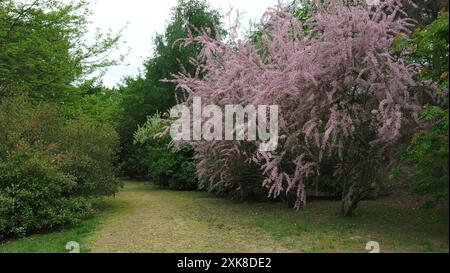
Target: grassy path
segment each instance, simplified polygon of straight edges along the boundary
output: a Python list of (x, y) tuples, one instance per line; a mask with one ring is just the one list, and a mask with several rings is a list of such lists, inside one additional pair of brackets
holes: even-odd
[[(131, 207), (119, 217), (113, 217), (105, 223), (92, 248), (92, 252), (223, 252), (287, 252), (292, 251), (282, 246), (280, 242), (273, 239), (271, 235), (251, 227), (212, 221), (199, 215), (209, 209), (201, 205), (203, 199), (208, 199), (204, 193), (184, 192), (172, 192), (160, 190), (152, 186), (135, 183), (127, 183), (124, 189), (118, 197), (120, 201), (130, 203)], [(218, 209), (211, 216), (220, 217), (222, 212)]]
[(297, 211), (287, 208), (285, 204), (273, 203), (240, 203), (199, 192), (182, 192), (166, 191), (145, 183), (125, 182), (125, 188), (114, 198), (107, 198), (96, 204), (100, 211), (97, 216), (74, 227), (44, 234), (38, 234), (16, 241), (0, 243), (0, 252), (68, 252), (65, 248), (65, 244), (70, 241), (78, 241), (82, 252), (135, 253), (164, 252), (364, 252), (367, 242), (375, 241), (380, 244), (382, 252), (449, 252), (449, 218), (448, 211), (442, 212), (407, 208), (399, 202), (385, 201), (365, 202), (360, 205), (355, 218), (343, 218), (339, 211), (339, 202), (323, 201), (310, 202), (307, 208)]
[(106, 221), (98, 234), (92, 247), (92, 252), (366, 252), (365, 248), (367, 241), (376, 241), (380, 243), (382, 252), (448, 252), (448, 214), (402, 208), (390, 203), (368, 202), (361, 204), (358, 216), (350, 219), (341, 217), (339, 211), (339, 202), (311, 202), (307, 208), (299, 212), (288, 209), (283, 204), (265, 203), (255, 204), (239, 203), (197, 192), (179, 192), (167, 191), (145, 184), (128, 182), (117, 198), (121, 203), (129, 205), (128, 209)]

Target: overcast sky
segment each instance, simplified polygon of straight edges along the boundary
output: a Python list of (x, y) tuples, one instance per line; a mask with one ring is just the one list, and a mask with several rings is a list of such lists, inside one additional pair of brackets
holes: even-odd
[[(136, 75), (142, 70), (142, 62), (151, 55), (153, 49), (152, 40), (156, 33), (162, 33), (167, 25), (170, 18), (170, 9), (176, 5), (177, 0), (91, 0), (94, 13), (91, 21), (93, 22), (92, 29), (99, 28), (105, 31), (111, 29), (114, 33), (126, 26), (122, 40), (127, 43), (121, 46), (121, 53), (125, 53), (129, 51), (124, 63), (129, 64), (110, 68), (103, 79), (105, 85), (111, 87), (120, 82), (121, 78), (125, 76)], [(220, 10), (223, 15), (227, 14), (231, 7), (236, 8), (241, 12), (245, 13), (243, 22), (256, 21), (260, 19), (267, 7), (276, 5), (279, 0), (209, 0), (212, 7)]]

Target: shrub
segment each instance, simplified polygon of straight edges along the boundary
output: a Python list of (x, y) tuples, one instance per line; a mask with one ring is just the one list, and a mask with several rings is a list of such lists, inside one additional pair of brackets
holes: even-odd
[(177, 149), (171, 148), (163, 145), (148, 147), (148, 151), (149, 155), (147, 159), (149, 165), (148, 170), (149, 176), (155, 184), (174, 190), (197, 190), (197, 182), (195, 176), (195, 168), (196, 166), (193, 159), (192, 160), (193, 154), (192, 148), (186, 145)]
[(165, 127), (168, 123), (168, 121), (160, 118), (158, 113), (149, 119), (144, 126), (139, 128), (135, 135), (136, 145), (140, 144), (146, 152), (145, 160), (148, 165), (148, 176), (156, 185), (175, 190), (197, 190), (197, 181), (195, 173), (196, 169), (196, 164), (193, 158), (193, 150), (191, 146), (185, 144), (178, 147), (171, 146), (171, 138), (169, 133), (165, 131)]
[(90, 204), (86, 198), (74, 194), (77, 185), (75, 178), (61, 171), (58, 167), (60, 163), (58, 158), (64, 155), (52, 154), (47, 151), (41, 151), (25, 146), (9, 152), (5, 159), (0, 161), (0, 238), (22, 236), (34, 231), (74, 223), (85, 217), (89, 216), (92, 212)]
[(117, 192), (119, 185), (112, 162), (118, 137), (109, 126), (100, 126), (85, 119), (71, 120), (66, 121), (51, 104), (42, 104), (34, 105), (24, 96), (2, 98), (0, 106), (0, 238), (22, 236), (35, 231), (75, 223), (90, 215), (92, 211), (89, 199), (96, 196), (111, 195)]
[[(243, 154), (248, 162), (255, 162), (262, 170), (264, 186), (269, 188), (271, 197), (276, 197), (294, 192), (297, 196), (296, 208), (306, 205), (306, 180), (317, 175), (321, 163), (331, 158), (338, 158), (339, 162), (334, 165), (335, 173), (347, 174), (355, 179), (345, 181), (344, 214), (351, 215), (353, 210), (377, 179), (378, 175), (372, 172), (378, 168), (374, 163), (384, 164), (386, 152), (398, 141), (404, 121), (417, 116), (420, 108), (410, 92), (415, 83), (413, 79), (414, 67), (405, 65), (403, 56), (394, 56), (390, 51), (395, 37), (408, 34), (413, 22), (401, 15), (401, 1), (382, 1), (375, 7), (363, 3), (359, 5), (348, 5), (340, 1), (313, 1), (316, 5), (314, 14), (305, 23), (294, 17), (290, 6), (279, 6), (268, 11), (259, 28), (261, 45), (255, 46), (253, 42), (239, 39), (236, 28), (230, 30), (230, 39), (211, 37), (207, 31), (198, 36), (192, 35), (183, 41), (182, 45), (198, 44), (203, 48), (197, 62), (199, 71), (194, 75), (187, 73), (175, 75), (173, 80), (188, 96), (187, 105), (191, 105), (194, 97), (200, 97), (205, 105), (213, 104), (223, 107), (230, 104), (251, 105), (278, 105), (280, 112), (280, 140), (277, 151), (273, 152)], [(240, 144), (236, 142), (231, 146), (214, 144), (215, 153), (221, 155), (223, 164), (231, 164), (210, 175), (216, 183), (227, 184), (234, 170), (232, 166), (233, 158), (242, 151)], [(199, 142), (192, 144), (197, 154), (202, 154), (211, 143)], [(199, 161), (200, 174), (209, 164)]]
[(62, 128), (60, 141), (58, 142), (60, 150), (70, 152), (70, 157), (64, 163), (62, 167), (65, 172), (75, 177), (77, 184), (76, 193), (85, 196), (95, 196), (112, 195), (116, 193), (121, 184), (116, 175), (116, 170), (113, 164), (117, 152), (118, 142), (118, 138), (117, 134), (111, 126), (95, 123), (86, 118), (82, 118), (75, 120), (71, 120)]
[(448, 108), (445, 110), (439, 107), (427, 107), (424, 111), (421, 117), (422, 124), (423, 123), (432, 125), (428, 130), (415, 135), (410, 145), (403, 155), (403, 159), (414, 163), (416, 169), (408, 176), (415, 181), (413, 188), (413, 194), (421, 196), (427, 196), (429, 204), (435, 204), (441, 201), (448, 201), (449, 193), (449, 140), (448, 136), (449, 128), (449, 113)]
[[(393, 177), (406, 177), (413, 182), (413, 191), (414, 195), (426, 197), (428, 205), (434, 205), (442, 201), (448, 201), (449, 173), (449, 105), (448, 101), (449, 71), (449, 13), (443, 11), (436, 20), (423, 29), (419, 29), (410, 37), (403, 39), (398, 39), (394, 48), (397, 51), (410, 51), (408, 62), (420, 65), (421, 72), (416, 79), (421, 83), (416, 91), (419, 96), (424, 107), (410, 143), (400, 154), (400, 162), (393, 170)], [(403, 170), (405, 166), (409, 169), (413, 166), (412, 171)]]

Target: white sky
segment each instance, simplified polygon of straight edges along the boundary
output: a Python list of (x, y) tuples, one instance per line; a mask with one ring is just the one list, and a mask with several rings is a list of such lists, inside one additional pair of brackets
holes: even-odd
[[(93, 22), (92, 29), (99, 28), (104, 31), (111, 30), (116, 33), (125, 26), (127, 26), (121, 39), (127, 43), (120, 46), (121, 50), (117, 54), (129, 52), (124, 62), (125, 65), (115, 67), (111, 67), (103, 78), (104, 84), (109, 87), (116, 85), (125, 76), (132, 76), (136, 75), (143, 70), (142, 65), (143, 61), (151, 56), (153, 48), (152, 44), (152, 40), (156, 33), (163, 33), (170, 17), (170, 10), (177, 4), (177, 0), (91, 0), (94, 14), (91, 20)], [(220, 10), (224, 16), (232, 7), (244, 13), (243, 22), (256, 21), (260, 19), (266, 9), (277, 4), (279, 0), (208, 0), (212, 7)]]

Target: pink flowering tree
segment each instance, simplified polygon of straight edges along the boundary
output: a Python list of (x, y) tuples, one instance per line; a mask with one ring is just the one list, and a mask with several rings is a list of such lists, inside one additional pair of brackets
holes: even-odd
[(194, 96), (201, 97), (204, 104), (215, 104), (223, 107), (229, 104), (254, 105), (278, 105), (280, 110), (280, 142), (276, 152), (258, 152), (258, 141), (197, 141), (192, 143), (199, 161), (197, 168), (200, 179), (212, 187), (225, 187), (234, 185), (236, 172), (241, 169), (235, 164), (245, 164), (254, 168), (239, 183), (250, 183), (251, 179), (259, 178), (271, 197), (295, 193), (297, 197), (296, 208), (306, 205), (305, 181), (320, 176), (323, 162), (330, 162), (337, 180), (344, 185), (343, 210), (345, 215), (351, 215), (358, 203), (371, 188), (390, 148), (400, 138), (403, 122), (415, 118), (420, 109), (409, 90), (414, 84), (412, 77), (416, 67), (406, 65), (401, 56), (391, 54), (390, 49), (395, 37), (408, 34), (413, 23), (402, 14), (400, 0), (382, 1), (378, 6), (343, 4), (343, 1), (318, 1), (310, 18), (305, 22), (295, 17), (292, 8), (281, 5), (267, 10), (260, 24), (258, 45), (249, 40), (239, 40), (234, 27), (229, 33), (230, 37), (210, 37), (211, 30), (205, 30), (201, 36), (191, 36), (180, 42), (183, 47), (197, 42), (202, 48), (200, 56), (191, 62), (197, 66), (197, 74), (175, 74), (173, 80), (187, 95), (187, 104), (191, 103)]

